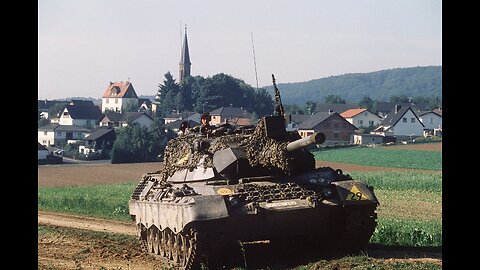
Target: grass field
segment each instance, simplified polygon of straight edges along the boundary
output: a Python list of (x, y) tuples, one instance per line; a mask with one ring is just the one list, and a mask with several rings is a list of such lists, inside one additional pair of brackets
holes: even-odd
[(374, 166), (396, 168), (403, 168), (427, 170), (442, 170), (442, 153), (438, 152), (406, 149), (390, 149), (387, 147), (378, 147), (372, 148), (363, 147), (359, 148), (330, 149), (323, 151), (317, 151), (313, 152), (316, 160), (329, 161)]

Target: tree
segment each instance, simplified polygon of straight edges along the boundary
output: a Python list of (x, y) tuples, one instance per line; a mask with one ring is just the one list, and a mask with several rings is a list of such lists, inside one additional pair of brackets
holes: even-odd
[(312, 101), (307, 101), (305, 105), (305, 112), (306, 110), (307, 114), (312, 115), (315, 111), (316, 107), (316, 103)]
[(398, 96), (391, 96), (390, 98), (390, 102), (395, 104), (410, 103), (410, 99), (405, 95), (402, 95)]
[(142, 162), (155, 161), (160, 151), (156, 146), (153, 134), (148, 128), (136, 123), (134, 123), (118, 129), (117, 137), (113, 146), (111, 163), (123, 163)]
[(159, 89), (157, 93), (159, 105), (157, 107), (157, 114), (162, 117), (170, 114), (177, 109), (177, 105), (175, 102), (175, 96), (179, 93), (180, 89), (180, 85), (174, 79), (170, 72), (165, 73), (165, 79), (162, 84), (159, 85)]
[(325, 103), (330, 104), (345, 104), (346, 102), (345, 100), (340, 97), (336, 95), (330, 94), (325, 97)]

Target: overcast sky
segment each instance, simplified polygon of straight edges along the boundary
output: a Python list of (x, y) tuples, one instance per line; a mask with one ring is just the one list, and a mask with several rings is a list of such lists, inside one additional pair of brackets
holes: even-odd
[(117, 82), (130, 80), (138, 95), (154, 95), (163, 81), (165, 73), (170, 72), (177, 80), (184, 28), (186, 24), (191, 63), (191, 75), (207, 77), (220, 73), (224, 73), (243, 80), (255, 88), (257, 84), (254, 60), (255, 56), (259, 87), (271, 85), (271, 74), (275, 74), (277, 83), (298, 82), (351, 73), (363, 73), (401, 67), (442, 65), (442, 4), (441, 0), (267, 0), (246, 0), (238, 1), (216, 0), (186, 0), (180, 1), (145, 0), (38, 0), (38, 99), (58, 99), (76, 96), (100, 98), (110, 81)]

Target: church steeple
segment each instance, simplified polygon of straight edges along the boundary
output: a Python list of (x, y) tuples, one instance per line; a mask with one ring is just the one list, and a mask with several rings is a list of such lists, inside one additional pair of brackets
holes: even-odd
[(179, 83), (182, 83), (186, 77), (190, 76), (190, 69), (191, 65), (188, 47), (187, 34), (187, 28), (185, 25), (185, 34), (183, 43), (182, 47), (181, 56), (179, 67)]

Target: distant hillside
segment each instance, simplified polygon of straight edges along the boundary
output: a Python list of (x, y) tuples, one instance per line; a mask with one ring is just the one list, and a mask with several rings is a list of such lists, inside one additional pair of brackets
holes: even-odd
[[(277, 85), (281, 93), (282, 102), (285, 104), (294, 104), (303, 105), (308, 101), (321, 102), (325, 101), (325, 97), (331, 94), (339, 96), (349, 103), (356, 103), (361, 100), (364, 96), (368, 96), (372, 99), (382, 101), (389, 101), (390, 96), (398, 96), (405, 95), (408, 97), (442, 97), (442, 66), (428, 66), (426, 67), (399, 68), (366, 73), (357, 73), (347, 74), (312, 80), (306, 82), (290, 83), (282, 83)], [(266, 86), (265, 88), (274, 98), (273, 91), (273, 86)]]

